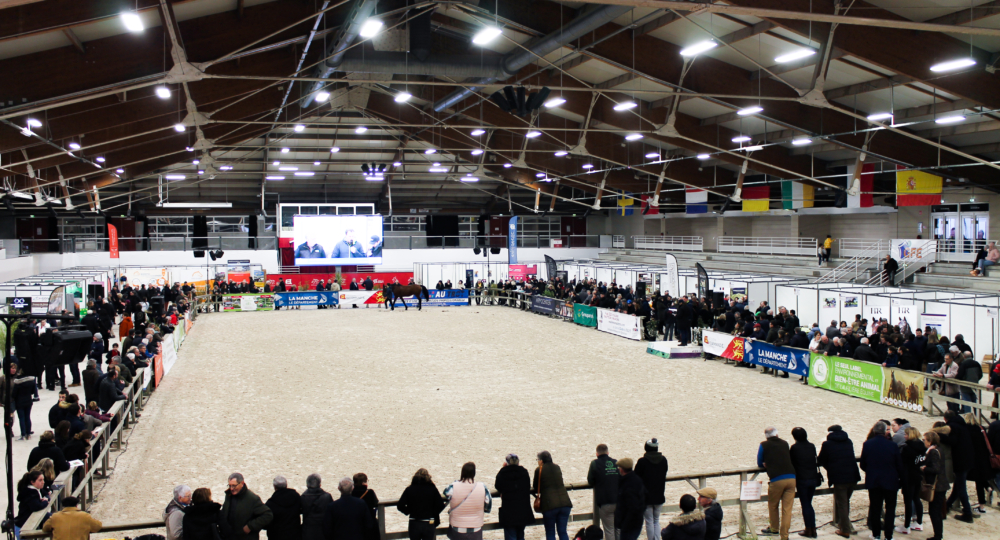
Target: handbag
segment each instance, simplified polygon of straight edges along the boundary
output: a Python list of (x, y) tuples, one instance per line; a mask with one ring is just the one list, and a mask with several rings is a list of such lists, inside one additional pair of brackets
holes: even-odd
[(1000, 469), (1000, 455), (995, 454), (992, 449), (986, 431), (979, 427), (985, 440), (986, 444), (989, 454), (989, 459), (990, 465), (992, 469)]
[(542, 467), (540, 464), (539, 469), (538, 484), (536, 497), (533, 503), (533, 510), (538, 513), (541, 513), (541, 500), (540, 496), (541, 486), (541, 481)]
[(935, 474), (935, 480), (933, 484), (929, 484), (922, 481), (920, 488), (920, 499), (928, 502), (932, 502), (934, 498), (935, 491), (937, 479)]

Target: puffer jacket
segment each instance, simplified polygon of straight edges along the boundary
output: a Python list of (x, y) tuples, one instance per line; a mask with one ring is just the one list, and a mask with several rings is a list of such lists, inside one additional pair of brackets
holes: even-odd
[(832, 486), (838, 484), (847, 484), (861, 481), (860, 472), (856, 461), (853, 443), (846, 432), (841, 429), (836, 429), (828, 433), (827, 440), (823, 442), (817, 460), (818, 464), (826, 469), (828, 484)]

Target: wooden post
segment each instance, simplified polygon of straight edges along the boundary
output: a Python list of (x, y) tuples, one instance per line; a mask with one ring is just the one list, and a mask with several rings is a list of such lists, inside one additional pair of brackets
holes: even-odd
[(377, 509), (377, 518), (379, 530), (380, 539), (383, 540), (386, 538), (386, 523), (385, 506), (379, 505)]

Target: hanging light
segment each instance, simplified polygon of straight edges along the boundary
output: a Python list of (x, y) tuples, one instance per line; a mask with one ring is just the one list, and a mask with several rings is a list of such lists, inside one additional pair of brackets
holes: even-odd
[(383, 21), (369, 17), (362, 26), (359, 32), (360, 36), (366, 38), (371, 38), (378, 34), (384, 25)]
[(338, 153), (340, 150), (340, 148), (335, 146), (336, 147), (332, 147), (330, 151), (332, 153)]
[(180, 174), (169, 174), (164, 176), (164, 178), (168, 180), (184, 180), (186, 177), (186, 175)]
[[(192, 161), (192, 164), (196, 165), (200, 164), (200, 160), (196, 159)], [(102, 160), (103, 162), (103, 159)]]
[(178, 123), (173, 126), (173, 129), (177, 132), (181, 133), (185, 132), (187, 128), (186, 127), (183, 123)]
[(82, 147), (79, 143), (75, 142), (70, 142), (69, 144), (68, 142), (68, 147), (73, 150), (78, 150)]
[(737, 111), (738, 116), (747, 116), (754, 115), (763, 111), (763, 108), (759, 106), (752, 106)]
[(155, 89), (156, 96), (162, 99), (169, 99), (171, 96), (171, 92), (169, 88), (165, 86), (157, 86)]
[(322, 164), (318, 161), (314, 161), (314, 166), (318, 166)]
[(702, 160), (706, 160), (710, 158), (711, 157), (710, 154), (702, 153), (704, 154), (699, 154), (697, 155), (697, 159)]
[(638, 140), (643, 138), (643, 135), (638, 133), (633, 133), (626, 136), (625, 139), (629, 141), (633, 141)]
[(366, 132), (367, 132), (368, 128), (364, 126), (358, 126), (355, 130), (356, 135), (357, 134), (362, 134)]
[(808, 145), (812, 143), (812, 139), (806, 138), (801, 138), (797, 139), (794, 139), (791, 143), (796, 146), (801, 146)]
[(476, 33), (472, 40), (472, 43), (482, 46), (491, 42), (502, 34), (502, 30), (500, 28), (493, 26), (487, 26)]
[(550, 99), (543, 104), (547, 108), (552, 108), (557, 107), (566, 103), (566, 100), (560, 97), (557, 97)]
[(293, 130), (296, 132), (302, 132), (304, 131), (306, 127), (305, 126), (301, 124), (298, 124), (294, 126)]
[(645, 155), (645, 158), (650, 159), (659, 159), (660, 155), (659, 153), (655, 152), (650, 152)]
[(290, 150), (288, 147), (284, 147), (279, 151), (283, 154), (286, 154), (290, 152)]
[(437, 152), (437, 150), (433, 148), (429, 148), (424, 151), (424, 153), (427, 155), (433, 154)]
[(966, 120), (966, 117), (962, 115), (954, 115), (952, 116), (942, 117), (935, 120), (936, 124), (949, 124), (961, 122)]
[(278, 166), (282, 163), (280, 161), (276, 160), (271, 164), (274, 166)]
[(477, 156), (483, 154), (483, 150), (481, 149), (475, 149), (471, 151), (471, 153), (472, 155)]
[(955, 70), (974, 65), (978, 62), (971, 58), (965, 58), (961, 59), (958, 59), (936, 64), (929, 69), (934, 72), (946, 72)]
[(736, 137), (732, 138), (732, 142), (737, 143), (748, 142), (752, 140), (751, 136), (741, 135)]
[(595, 165), (588, 163), (587, 164), (583, 164), (582, 167), (584, 169), (593, 169)]
[(103, 163), (106, 161), (104, 157), (99, 156), (94, 159), (99, 163)]
[(637, 103), (633, 101), (627, 101), (617, 104), (612, 108), (616, 111), (622, 111), (629, 110), (633, 108), (637, 107)]
[(553, 154), (557, 157), (562, 157), (567, 155), (569, 153), (566, 151), (558, 151)]
[(779, 56), (774, 59), (776, 63), (786, 63), (808, 57), (816, 54), (816, 50), (808, 48), (802, 48), (786, 54)]
[(541, 132), (532, 130), (526, 133), (525, 136), (527, 138), (535, 138), (541, 135)]
[(137, 13), (131, 12), (126, 12), (121, 14), (121, 19), (126, 29), (131, 32), (136, 33), (144, 31), (144, 25)]
[(265, 176), (266, 180), (270, 180), (275, 181), (285, 180), (286, 177), (281, 175), (274, 175), (270, 176)]
[(321, 91), (316, 94), (315, 101), (320, 102), (325, 102), (329, 99), (330, 95), (330, 93), (325, 91)]
[(485, 130), (481, 129), (474, 129), (470, 134), (473, 136), (479, 136), (484, 134), (485, 132)]
[(509, 163), (504, 163), (503, 166), (505, 168), (511, 168), (513, 166), (512, 163), (511, 163), (507, 162)]
[(42, 126), (42, 122), (36, 119), (32, 118), (28, 118), (27, 121), (27, 125), (30, 127), (38, 128)]
[(394, 97), (394, 101), (398, 103), (404, 103), (408, 101), (412, 98), (412, 95), (407, 92), (400, 92)]
[(881, 113), (875, 113), (868, 116), (867, 119), (871, 121), (879, 121), (893, 118), (893, 114), (889, 112), (883, 112)]
[(718, 46), (718, 43), (712, 40), (707, 40), (690, 46), (685, 48), (680, 51), (680, 55), (687, 57), (694, 56), (712, 49)]

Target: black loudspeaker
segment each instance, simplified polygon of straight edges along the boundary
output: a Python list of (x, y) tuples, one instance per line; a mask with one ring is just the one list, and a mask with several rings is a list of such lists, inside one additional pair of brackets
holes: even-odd
[(90, 331), (84, 330), (65, 330), (52, 333), (52, 347), (48, 356), (45, 362), (46, 366), (57, 365), (64, 365), (72, 363), (77, 363), (81, 360), (89, 353), (93, 339), (93, 335)]
[(205, 251), (203, 250), (195, 250), (193, 253), (195, 258), (204, 258), (205, 256)]
[(646, 283), (640, 280), (636, 285), (635, 295), (637, 298), (641, 298), (645, 297), (646, 291)]
[(193, 226), (192, 249), (205, 250), (208, 246), (208, 238), (207, 216), (193, 216)]
[(164, 313), (164, 296), (156, 296), (151, 298), (149, 302), (150, 305), (150, 309), (154, 318)]
[(722, 292), (712, 292), (712, 303), (713, 307), (720, 307), (724, 306), (725, 298), (725, 294)]
[(491, 249), (490, 247), (490, 253), (494, 255), (496, 255), (500, 254), (500, 248), (496, 247), (492, 247)]

